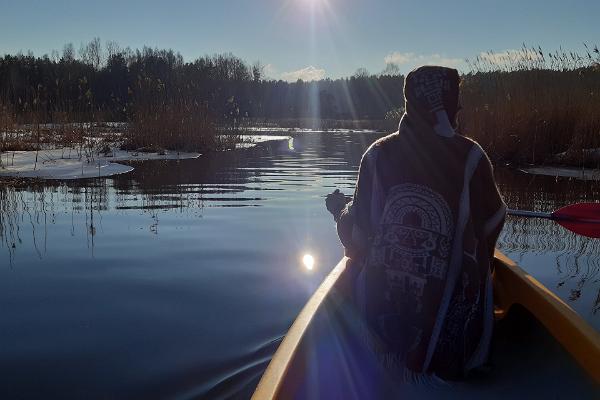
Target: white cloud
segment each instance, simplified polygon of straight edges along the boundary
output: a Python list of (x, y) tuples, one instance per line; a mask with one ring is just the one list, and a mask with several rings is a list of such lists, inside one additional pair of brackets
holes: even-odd
[(384, 59), (386, 65), (387, 64), (393, 63), (398, 65), (402, 65), (412, 61), (415, 57), (415, 54), (410, 52), (408, 53), (402, 53), (395, 51), (394, 52), (387, 54)]
[(263, 72), (264, 76), (269, 79), (273, 79), (277, 77), (278, 76), (278, 72), (276, 68), (271, 64), (270, 63), (265, 65), (264, 64)]
[(439, 53), (426, 55), (422, 54), (416, 54), (412, 52), (401, 53), (401, 52), (394, 51), (385, 56), (384, 59), (385, 64), (395, 64), (402, 67), (400, 68), (405, 72), (415, 67), (422, 65), (439, 65), (449, 67), (458, 68), (463, 66), (465, 60), (458, 58), (452, 58), (440, 55)]
[(464, 60), (460, 58), (451, 58), (442, 56), (438, 54), (434, 54), (428, 57), (426, 55), (425, 58), (426, 64), (433, 64), (456, 68), (460, 67), (464, 62)]
[(317, 68), (311, 65), (299, 70), (286, 72), (280, 74), (281, 79), (290, 82), (294, 82), (300, 79), (304, 81), (310, 81), (323, 79), (325, 76), (325, 70), (323, 69)]

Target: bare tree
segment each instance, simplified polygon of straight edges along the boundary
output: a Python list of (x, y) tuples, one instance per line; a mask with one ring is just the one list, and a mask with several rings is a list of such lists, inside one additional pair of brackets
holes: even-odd
[(99, 69), (103, 62), (103, 55), (100, 38), (96, 37), (90, 41), (87, 45), (81, 44), (79, 52), (82, 61), (87, 64), (92, 65), (95, 69)]
[(79, 51), (78, 49), (79, 58), (82, 62), (87, 64), (91, 64), (91, 61), (88, 54), (88, 50), (87, 46), (82, 43), (80, 45)]
[(50, 57), (53, 63), (57, 63), (60, 61), (60, 57), (59, 52), (55, 49), (54, 48), (51, 52), (51, 56)]
[(87, 46), (89, 55), (92, 65), (95, 69), (99, 69), (103, 62), (103, 55), (100, 38), (94, 37)]
[(64, 45), (62, 55), (62, 60), (66, 62), (73, 62), (75, 59), (75, 51), (74, 46), (72, 43), (68, 43)]
[(106, 56), (107, 60), (109, 60), (118, 55), (122, 53), (122, 51), (119, 44), (115, 41), (107, 41), (105, 46), (106, 48)]
[(353, 77), (358, 78), (366, 78), (370, 76), (370, 73), (366, 68), (362, 67), (360, 68), (358, 68), (354, 74)]
[(252, 66), (252, 78), (255, 82), (259, 82), (260, 80), (264, 78), (264, 73), (265, 67), (260, 61), (256, 61)]
[(386, 63), (386, 68), (382, 71), (381, 75), (384, 76), (396, 76), (401, 75), (400, 68), (396, 63)]

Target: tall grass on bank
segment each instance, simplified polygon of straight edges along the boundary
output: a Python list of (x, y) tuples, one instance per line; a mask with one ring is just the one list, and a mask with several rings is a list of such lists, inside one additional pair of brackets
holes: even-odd
[(16, 125), (15, 120), (15, 115), (11, 107), (4, 104), (0, 101), (0, 152), (4, 151), (8, 149), (12, 146), (18, 141), (16, 135), (15, 129)]
[(168, 103), (139, 105), (134, 112), (125, 132), (123, 148), (130, 150), (159, 151), (163, 150), (194, 151), (202, 151), (217, 148), (217, 141), (216, 126), (206, 106), (193, 102), (180, 104)]
[(488, 53), (468, 62), (472, 70), (462, 78), (461, 101), (463, 109), (460, 115), (461, 131), (477, 140), (494, 159), (518, 163), (561, 163), (576, 165), (598, 166), (600, 162), (592, 149), (600, 148), (600, 53), (597, 47), (588, 50), (584, 56), (571, 52), (544, 53), (541, 49), (523, 47), (521, 50), (499, 54)]
[(202, 100), (191, 89), (198, 83), (191, 81), (169, 86), (159, 78), (147, 76), (138, 79), (131, 93), (131, 101), (129, 105), (130, 114), (128, 118), (127, 128), (124, 134), (122, 148), (129, 150), (136, 150), (158, 152), (165, 150), (202, 152), (222, 149), (238, 142), (236, 133), (239, 125), (239, 110), (234, 100), (227, 101), (228, 113), (219, 118), (208, 101)]
[[(100, 149), (114, 143), (119, 138), (114, 126), (103, 121), (107, 121), (107, 113), (94, 109), (84, 115), (76, 110), (66, 111), (49, 111), (40, 96), (36, 95), (31, 103), (23, 104), (19, 113), (14, 104), (0, 98), (0, 168), (12, 165), (16, 151), (35, 151), (34, 171), (40, 163), (48, 161), (42, 152), (48, 149), (63, 148), (63, 157), (76, 155), (79, 159), (94, 160)], [(38, 92), (44, 89), (37, 87)]]

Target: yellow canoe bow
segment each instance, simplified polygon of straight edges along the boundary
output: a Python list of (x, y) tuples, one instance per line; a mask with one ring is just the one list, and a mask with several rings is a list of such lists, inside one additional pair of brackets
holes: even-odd
[[(498, 320), (509, 319), (507, 316), (518, 313), (512, 309), (526, 309), (562, 347), (570, 358), (574, 359), (584, 377), (576, 377), (575, 381), (580, 379), (594, 391), (600, 383), (600, 334), (584, 320), (568, 305), (502, 253), (495, 251), (494, 286), (495, 314)], [(302, 386), (307, 374), (311, 357), (314, 357), (314, 334), (311, 340), (311, 330), (315, 329), (317, 315), (326, 312), (327, 304), (333, 302), (340, 303), (339, 293), (347, 289), (345, 279), (349, 263), (348, 258), (343, 258), (328, 275), (297, 317), (272, 359), (254, 392), (253, 399), (281, 399), (302, 398)], [(570, 371), (564, 375), (574, 375)]]

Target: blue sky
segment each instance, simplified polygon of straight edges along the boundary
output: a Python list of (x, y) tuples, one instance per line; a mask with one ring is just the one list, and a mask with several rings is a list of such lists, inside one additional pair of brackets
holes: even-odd
[(484, 51), (500, 52), (519, 48), (523, 42), (550, 50), (562, 48), (581, 51), (583, 42), (600, 45), (600, 1), (513, 0), (495, 1), (339, 0), (260, 0), (182, 1), (174, 0), (32, 1), (26, 0), (10, 1), (0, 0), (0, 54), (31, 50), (38, 55), (61, 49), (66, 42), (73, 42), (76, 48), (94, 37), (116, 41), (122, 46), (172, 48), (190, 60), (202, 55), (220, 52), (231, 52), (249, 62), (259, 60), (267, 66), (266, 71), (270, 77), (287, 79), (349, 76), (362, 66), (374, 73), (384, 69), (386, 61), (399, 63), (402, 70), (407, 71), (417, 64), (434, 63), (461, 66), (462, 59), (473, 57)]

